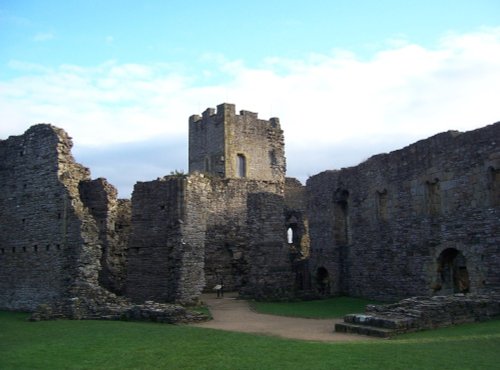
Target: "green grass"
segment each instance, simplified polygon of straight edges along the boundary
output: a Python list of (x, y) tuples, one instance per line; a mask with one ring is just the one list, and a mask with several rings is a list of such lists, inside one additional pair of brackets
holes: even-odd
[(191, 311), (192, 311), (200, 313), (205, 315), (210, 318), (212, 318), (209, 308), (206, 306), (195, 306), (191, 307), (186, 307)]
[(252, 302), (251, 305), (254, 310), (260, 313), (294, 317), (317, 318), (339, 318), (351, 313), (363, 313), (367, 304), (378, 304), (382, 303), (365, 299), (342, 296), (321, 300), (290, 302)]
[(99, 321), (67, 321), (26, 322), (27, 314), (0, 312), (0, 369), (211, 369), (420, 369), (496, 369), (500, 361), (500, 320), (401, 336), (394, 340), (379, 340), (345, 343), (328, 343), (308, 342), (182, 326), (151, 323)]

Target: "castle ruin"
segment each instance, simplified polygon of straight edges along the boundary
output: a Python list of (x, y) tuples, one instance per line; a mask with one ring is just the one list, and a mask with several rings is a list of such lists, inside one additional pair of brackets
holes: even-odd
[(286, 169), (283, 132), (277, 117), (262, 121), (254, 112), (242, 111), (236, 115), (234, 104), (223, 104), (189, 118), (189, 173), (171, 175), (135, 185), (131, 200), (117, 199), (116, 189), (104, 179), (91, 179), (89, 170), (75, 162), (71, 154), (72, 140), (63, 130), (47, 124), (34, 125), (23, 134), (0, 141), (0, 309), (33, 310), (41, 304), (82, 297), (111, 301), (125, 297), (139, 303), (149, 301), (189, 304), (197, 302), (200, 295), (222, 281), (227, 290), (238, 291), (241, 296), (262, 299), (328, 296), (342, 294), (388, 300), (440, 294), (487, 292), (500, 289), (500, 122), (467, 133), (451, 132), (442, 133), (394, 152), (377, 155), (354, 167), (323, 172), (311, 177), (304, 186), (297, 180), (285, 177)]

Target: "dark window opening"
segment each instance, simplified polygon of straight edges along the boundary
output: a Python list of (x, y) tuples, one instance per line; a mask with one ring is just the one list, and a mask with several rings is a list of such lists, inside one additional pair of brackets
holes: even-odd
[(33, 250), (35, 251), (33, 252), (38, 252), (38, 245), (34, 245)]
[(244, 155), (242, 154), (238, 154), (237, 157), (237, 173), (238, 177), (244, 178), (246, 177), (247, 169), (246, 159)]
[(23, 252), (26, 252), (26, 247), (23, 246), (22, 248)]
[(46, 245), (46, 250), (49, 251), (50, 249), (50, 245)]
[(490, 191), (491, 205), (494, 206), (500, 206), (500, 169), (496, 169), (492, 167), (489, 167), (489, 176), (488, 187)]
[(275, 150), (272, 150), (270, 151), (269, 152), (270, 165), (272, 166), (276, 166), (277, 165), (277, 161), (276, 152)]
[(348, 220), (349, 212), (349, 192), (344, 189), (337, 189), (334, 196), (334, 208), (333, 212), (334, 222), (333, 228), (334, 226), (333, 234), (335, 243), (339, 245), (343, 245), (348, 244), (349, 240), (349, 218)]
[(441, 210), (440, 184), (438, 178), (436, 178), (432, 181), (426, 181), (426, 192), (427, 210), (430, 215), (436, 215), (440, 214)]
[(388, 217), (387, 212), (387, 202), (388, 204), (387, 195), (387, 190), (385, 189), (381, 191), (377, 191), (377, 215), (379, 220), (383, 221), (387, 221)]

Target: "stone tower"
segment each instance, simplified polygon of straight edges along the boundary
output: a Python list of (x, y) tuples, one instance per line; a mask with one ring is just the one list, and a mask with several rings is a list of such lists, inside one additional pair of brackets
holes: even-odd
[(277, 182), (284, 182), (286, 167), (284, 152), (284, 139), (278, 118), (271, 118), (270, 121), (258, 119), (257, 114), (247, 111), (240, 111), (239, 115), (235, 113), (235, 105), (225, 103), (217, 106), (217, 110), (209, 108), (203, 112), (202, 116), (194, 115), (189, 118), (189, 173), (197, 171), (225, 178), (246, 178), (252, 180), (259, 180)]

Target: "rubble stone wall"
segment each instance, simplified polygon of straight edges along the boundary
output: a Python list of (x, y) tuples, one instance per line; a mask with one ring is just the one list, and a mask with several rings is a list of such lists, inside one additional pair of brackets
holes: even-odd
[[(250, 271), (250, 247), (249, 240), (254, 236), (249, 234), (249, 227), (247, 223), (247, 199), (250, 193), (264, 191), (282, 195), (282, 184), (241, 179), (222, 179), (196, 173), (185, 176), (169, 176), (159, 180), (136, 184), (132, 199), (132, 232), (129, 245), (127, 284), (127, 295), (137, 301), (154, 300), (162, 302), (194, 302), (203, 290), (211, 291), (215, 285), (223, 283), (226, 291), (240, 290), (247, 282)], [(282, 221), (279, 236), (284, 243), (285, 224)], [(275, 210), (283, 219), (283, 207)]]
[(180, 250), (182, 239), (181, 227), (182, 217), (182, 201), (184, 190), (183, 184), (184, 178), (180, 176), (167, 178), (156, 181), (136, 183), (132, 196), (131, 234), (128, 249), (128, 263), (126, 287), (126, 295), (135, 301), (140, 302), (148, 300), (155, 300), (159, 302), (174, 302), (177, 290), (178, 272), (177, 266), (181, 259)]
[[(249, 257), (249, 241), (253, 236), (249, 234), (247, 219), (247, 199), (249, 194), (257, 192), (266, 192), (278, 194), (282, 194), (282, 184), (269, 182), (239, 179), (223, 179), (211, 178), (210, 183), (211, 189), (207, 203), (205, 251), (205, 271), (207, 291), (211, 289), (216, 285), (220, 283), (222, 278), (226, 291), (237, 291), (246, 284), (250, 266)], [(282, 230), (286, 229), (283, 223)]]
[(125, 219), (130, 213), (126, 206), (130, 207), (130, 201), (117, 200), (117, 191), (115, 187), (107, 182), (106, 179), (100, 178), (99, 179), (80, 182), (79, 187), (80, 195), (84, 204), (89, 210), (95, 220), (99, 230), (99, 239), (102, 247), (101, 268), (99, 272), (99, 282), (102, 286), (111, 291), (117, 293), (122, 293), (126, 272), (126, 246), (128, 230), (125, 226), (131, 222)]
[(10, 137), (0, 143), (0, 309), (33, 310), (38, 304), (56, 300), (77, 290), (84, 290), (97, 285), (97, 278), (99, 269), (100, 249), (97, 236), (97, 226), (79, 198), (78, 183), (89, 179), (89, 170), (75, 163), (71, 154), (72, 141), (63, 130), (44, 124), (39, 124), (30, 128), (23, 135)]
[(478, 292), (500, 286), (500, 252), (500, 211), (498, 205), (498, 170), (500, 166), (499, 123), (466, 133), (452, 132), (443, 133), (391, 153), (378, 155), (355, 167), (334, 171), (327, 171), (310, 178), (307, 184), (310, 198), (311, 270), (316, 272), (319, 267), (326, 267), (331, 277), (330, 282), (332, 294), (340, 292), (379, 299), (394, 299), (417, 295), (444, 294), (454, 293), (453, 289), (447, 291), (443, 281), (446, 267), (439, 262), (449, 251), (464, 257), (464, 265), (458, 266), (469, 280), (467, 291)]
[(284, 227), (285, 218), (283, 213), (284, 205), (284, 199), (282, 195), (269, 193), (253, 193), (248, 196), (247, 205), (249, 232), (249, 247), (248, 251), (249, 273), (247, 277), (248, 281), (242, 290), (242, 295), (258, 299), (282, 299), (293, 296), (294, 281), (288, 246), (286, 242), (286, 231)]

